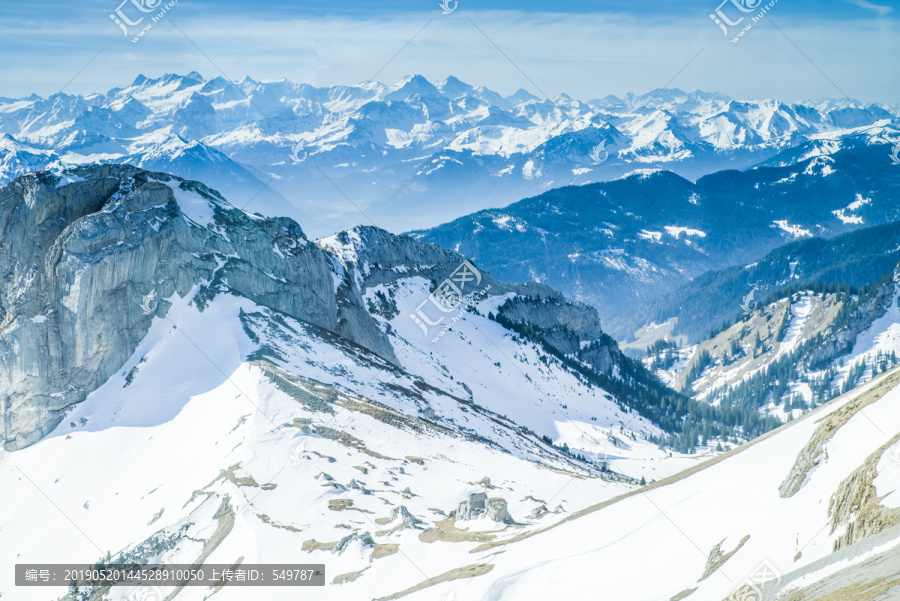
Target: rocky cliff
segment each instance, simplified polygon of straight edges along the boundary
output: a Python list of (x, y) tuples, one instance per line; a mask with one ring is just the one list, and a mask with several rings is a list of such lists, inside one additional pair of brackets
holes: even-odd
[[(197, 303), (226, 289), (274, 309), (335, 332), (391, 360), (395, 360), (388, 340), (367, 314), (354, 310), (354, 303), (339, 303), (334, 291), (332, 257), (307, 240), (298, 224), (288, 219), (264, 219), (232, 207), (218, 193), (198, 183), (124, 166), (79, 167), (61, 176), (44, 173), (25, 175), (0, 192), (0, 348), (0, 387), (3, 391), (3, 435), (7, 446), (14, 449), (33, 443), (58, 424), (67, 408), (80, 401), (121, 366), (147, 331), (154, 316), (164, 316), (172, 295), (186, 296), (195, 286), (201, 288)], [(351, 285), (344, 291), (351, 301), (358, 301), (359, 291)]]
[[(0, 192), (0, 383), (5, 447), (13, 450), (34, 443), (60, 423), (66, 413), (119, 369), (148, 331), (154, 318), (165, 318), (172, 298), (191, 295), (201, 310), (215, 295), (227, 292), (333, 332), (373, 352), (397, 366), (398, 362), (389, 337), (390, 326), (374, 317), (398, 311), (387, 296), (378, 297), (381, 307), (365, 300), (367, 290), (415, 276), (425, 278), (433, 290), (461, 264), (464, 258), (440, 247), (364, 226), (315, 242), (308, 240), (298, 224), (287, 218), (265, 218), (233, 207), (219, 193), (202, 184), (125, 165), (84, 166), (62, 173), (41, 172), (20, 177)], [(476, 272), (489, 296), (513, 294), (539, 299), (561, 299), (559, 293), (539, 284), (505, 285), (481, 271)], [(594, 339), (602, 334), (594, 309), (579, 308), (579, 339)], [(573, 308), (557, 301), (539, 315), (541, 322), (567, 323)]]

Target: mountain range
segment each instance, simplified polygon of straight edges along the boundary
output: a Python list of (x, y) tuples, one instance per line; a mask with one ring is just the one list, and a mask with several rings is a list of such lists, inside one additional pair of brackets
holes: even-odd
[(0, 100), (0, 183), (33, 170), (97, 162), (119, 162), (210, 182), (236, 204), (269, 215), (291, 216), (317, 237), (364, 223), (377, 225), (394, 232), (431, 227), (481, 209), (499, 207), (552, 188), (615, 179), (639, 169), (666, 169), (690, 180), (725, 169), (745, 169), (807, 144), (827, 147), (849, 132), (896, 124), (900, 108), (841, 99), (788, 104), (773, 100), (736, 100), (719, 94), (662, 89), (643, 94), (578, 101), (562, 93), (550, 100), (520, 90), (508, 97), (452, 77), (433, 83), (416, 74), (389, 86), (377, 82), (319, 87), (286, 81), (207, 79), (193, 72), (152, 78), (140, 76), (127, 86), (85, 96), (59, 95)]
[[(22, 176), (0, 191), (0, 273), (0, 353), (3, 400), (3, 460), (2, 552), (16, 561), (92, 557), (99, 541), (120, 560), (140, 562), (210, 559), (279, 535), (300, 555), (328, 556), (333, 581), (349, 584), (341, 594), (354, 599), (371, 586), (367, 578), (350, 586), (367, 563), (396, 555), (378, 566), (405, 571), (399, 539), (488, 541), (493, 535), (458, 534), (453, 521), (519, 530), (527, 522), (539, 526), (592, 498), (590, 490), (577, 483), (561, 498), (551, 493), (577, 480), (602, 482), (607, 496), (681, 470), (714, 450), (699, 440), (699, 423), (734, 442), (773, 427), (752, 413), (718, 413), (664, 387), (602, 332), (595, 310), (538, 283), (506, 285), (454, 252), (369, 226), (313, 241), (289, 218), (265, 218), (240, 210), (203, 184), (129, 166), (97, 165)], [(21, 473), (29, 474), (92, 534), (45, 549), (44, 534), (21, 529), (31, 511), (42, 511)], [(244, 511), (258, 490), (276, 490), (275, 505)], [(40, 532), (58, 531), (55, 517), (36, 522)], [(97, 589), (67, 599), (98, 599), (112, 592)], [(681, 444), (690, 454), (673, 455), (664, 445)], [(383, 506), (389, 515), (358, 521)], [(257, 537), (249, 544), (243, 519)], [(91, 469), (105, 455), (107, 470)], [(110, 480), (108, 468), (128, 473)], [(187, 438), (193, 457), (184, 463)], [(214, 522), (220, 534), (203, 533)]]

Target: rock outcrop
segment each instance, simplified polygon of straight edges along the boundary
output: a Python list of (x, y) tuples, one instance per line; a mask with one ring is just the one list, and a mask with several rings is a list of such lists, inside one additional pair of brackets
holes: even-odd
[(869, 405), (875, 402), (894, 388), (900, 380), (900, 374), (894, 373), (885, 377), (878, 385), (862, 394), (828, 416), (822, 421), (798, 455), (788, 474), (779, 486), (779, 495), (783, 498), (789, 498), (793, 496), (802, 488), (810, 474), (823, 460), (827, 460), (826, 444), (833, 438), (837, 431), (859, 412)]
[(458, 520), (471, 520), (476, 519), (484, 513), (486, 503), (488, 498), (486, 493), (472, 493), (464, 500), (460, 502), (456, 511), (455, 515)]
[(419, 529), (426, 523), (413, 515), (405, 506), (402, 505), (392, 508), (389, 519), (388, 524), (391, 525), (390, 532), (392, 533), (396, 531), (410, 529)]
[(464, 521), (478, 519), (483, 517), (492, 521), (510, 524), (514, 522), (508, 511), (508, 505), (505, 499), (498, 497), (488, 498), (487, 493), (471, 493), (464, 501), (460, 502), (455, 514), (456, 519)]
[(845, 531), (833, 542), (835, 551), (853, 544), (894, 526), (900, 523), (900, 509), (883, 507), (873, 482), (878, 474), (877, 467), (887, 450), (900, 440), (900, 433), (868, 457), (866, 461), (841, 483), (829, 502), (829, 515), (831, 519), (831, 534), (843, 526)]
[(596, 340), (603, 336), (599, 317), (594, 309), (584, 304), (569, 302), (561, 295), (557, 294), (544, 297), (518, 299), (506, 303), (500, 308), (499, 315), (513, 322), (528, 323), (540, 329), (542, 335), (548, 342), (565, 354), (573, 354), (581, 350), (581, 342)]
[[(0, 192), (0, 388), (2, 392), (3, 438), (7, 448), (17, 449), (37, 441), (60, 422), (69, 406), (78, 403), (119, 369), (147, 332), (154, 317), (166, 315), (172, 295), (183, 297), (199, 289), (194, 301), (201, 303), (224, 290), (335, 332), (381, 355), (388, 361), (396, 362), (390, 344), (371, 316), (339, 302), (333, 291), (332, 258), (306, 239), (299, 225), (288, 219), (264, 219), (233, 208), (214, 191), (201, 184), (125, 166), (107, 165), (77, 168), (60, 177), (45, 172), (21, 177)], [(358, 298), (359, 291), (351, 287), (346, 294)]]

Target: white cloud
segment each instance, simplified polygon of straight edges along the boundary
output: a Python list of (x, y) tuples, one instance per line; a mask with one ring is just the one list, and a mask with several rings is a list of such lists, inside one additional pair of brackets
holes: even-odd
[(885, 6), (872, 3), (867, 0), (848, 0), (853, 4), (861, 8), (874, 11), (878, 14), (879, 17), (883, 17), (892, 12), (893, 8), (889, 6)]

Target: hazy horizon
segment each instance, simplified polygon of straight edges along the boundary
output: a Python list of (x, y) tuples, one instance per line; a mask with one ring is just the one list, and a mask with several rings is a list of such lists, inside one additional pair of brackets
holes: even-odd
[[(829, 0), (801, 5), (777, 1), (737, 43), (717, 26), (710, 17), (719, 7), (734, 20), (743, 14), (713, 0), (693, 0), (677, 7), (662, 2), (606, 3), (600, 8), (576, 1), (563, 11), (548, 12), (535, 2), (480, 2), (476, 11), (466, 0), (447, 0), (453, 12), (444, 15), (439, 1), (367, 3), (351, 2), (336, 9), (318, 1), (300, 8), (279, 0), (258, 9), (234, 1), (142, 0), (89, 0), (77, 6), (54, 0), (40, 14), (31, 6), (5, 6), (0, 49), (2, 56), (0, 96), (22, 97), (35, 93), (45, 97), (59, 91), (84, 94), (126, 85), (138, 74), (197, 71), (209, 78), (220, 75), (239, 80), (245, 73), (258, 80), (284, 78), (313, 85), (352, 84), (373, 79), (392, 83), (414, 72), (436, 82), (449, 74), (507, 95), (523, 87), (535, 96), (565, 94), (583, 100), (670, 87), (715, 91), (734, 98), (777, 98), (786, 102), (846, 96), (867, 103), (896, 103), (900, 97), (900, 78), (895, 77), (900, 50), (897, 13), (893, 8), (862, 0)], [(162, 6), (166, 13), (134, 43), (137, 27), (119, 28), (112, 18), (116, 11), (144, 27)], [(132, 3), (155, 6), (150, 12), (137, 12)], [(754, 13), (741, 16), (747, 24)]]

